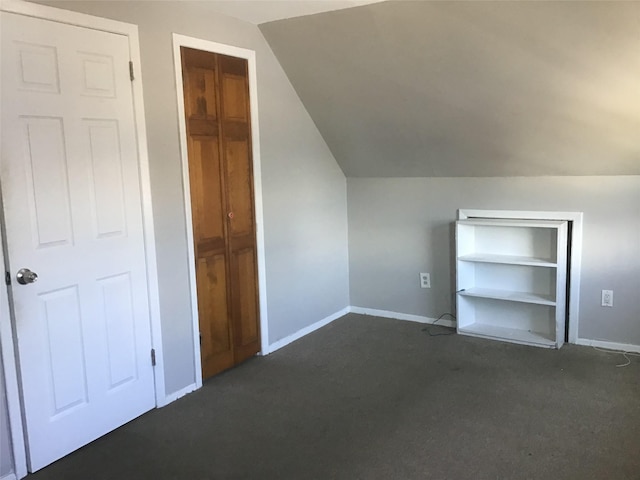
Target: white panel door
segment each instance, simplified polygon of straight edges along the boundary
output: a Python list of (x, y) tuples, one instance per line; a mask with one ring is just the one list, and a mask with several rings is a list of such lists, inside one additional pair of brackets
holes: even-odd
[[(129, 50), (128, 37), (2, 12), (2, 162), (1, 177), (16, 328), (28, 442), (29, 469), (35, 471), (156, 406), (150, 354), (151, 340), (136, 134), (128, 66)], [(21, 268), (28, 268), (39, 275), (35, 283), (20, 285), (15, 276)]]

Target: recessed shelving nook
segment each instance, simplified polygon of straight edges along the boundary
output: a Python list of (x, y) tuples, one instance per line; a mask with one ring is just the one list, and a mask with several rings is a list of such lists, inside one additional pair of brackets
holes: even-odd
[(457, 317), (457, 327), (458, 333), (530, 345), (552, 348), (560, 348), (564, 342), (566, 309), (567, 247), (568, 222), (558, 220), (503, 219), (476, 218), (456, 221)]

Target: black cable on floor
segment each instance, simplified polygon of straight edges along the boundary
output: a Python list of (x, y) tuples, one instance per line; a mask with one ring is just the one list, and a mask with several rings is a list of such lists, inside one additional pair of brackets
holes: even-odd
[[(420, 331), (427, 332), (429, 336), (443, 336), (452, 335), (456, 333), (455, 330), (448, 332), (446, 332), (434, 333), (431, 329), (432, 326), (436, 325), (436, 323), (444, 317), (447, 316), (451, 317), (454, 321), (456, 318), (453, 314), (449, 313), (444, 313), (438, 317), (433, 323), (433, 324), (426, 326)], [(444, 327), (447, 328), (451, 328), (449, 327)]]

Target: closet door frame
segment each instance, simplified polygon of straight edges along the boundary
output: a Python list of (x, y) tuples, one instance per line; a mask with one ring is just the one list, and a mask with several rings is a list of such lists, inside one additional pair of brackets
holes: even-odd
[(258, 289), (260, 320), (261, 348), (259, 355), (270, 354), (269, 345), (266, 287), (266, 272), (263, 207), (262, 192), (257, 89), (256, 64), (255, 51), (173, 33), (174, 66), (178, 109), (179, 131), (187, 242), (187, 248), (190, 288), (196, 389), (202, 387), (202, 371), (200, 345), (195, 257), (188, 156), (182, 68), (180, 47), (184, 47), (241, 58), (247, 60), (249, 81), (250, 117), (252, 137), (254, 205), (256, 232), (256, 245), (258, 276)]

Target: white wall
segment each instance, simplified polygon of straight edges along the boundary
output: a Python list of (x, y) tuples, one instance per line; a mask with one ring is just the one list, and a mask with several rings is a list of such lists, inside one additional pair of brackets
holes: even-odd
[(348, 306), (348, 264), (345, 178), (259, 30), (256, 26), (203, 9), (196, 2), (114, 1), (60, 1), (46, 4), (135, 24), (139, 27), (153, 203), (156, 232), (165, 370), (166, 394), (173, 393), (194, 382), (193, 352), (184, 211), (180, 159), (176, 93), (173, 67), (172, 32), (249, 49), (256, 50), (258, 87), (266, 259), (267, 292), (270, 344)]
[[(458, 208), (478, 209), (575, 211), (584, 213), (584, 221), (579, 334), (581, 338), (640, 345), (640, 176), (615, 176), (609, 177), (429, 178), (348, 179), (350, 278), (351, 305), (425, 316), (435, 318), (445, 312), (453, 312), (455, 281), (453, 224)], [(604, 308), (600, 306), (602, 288), (614, 290), (614, 308)], [(431, 272), (432, 289), (419, 289), (418, 272)]]

